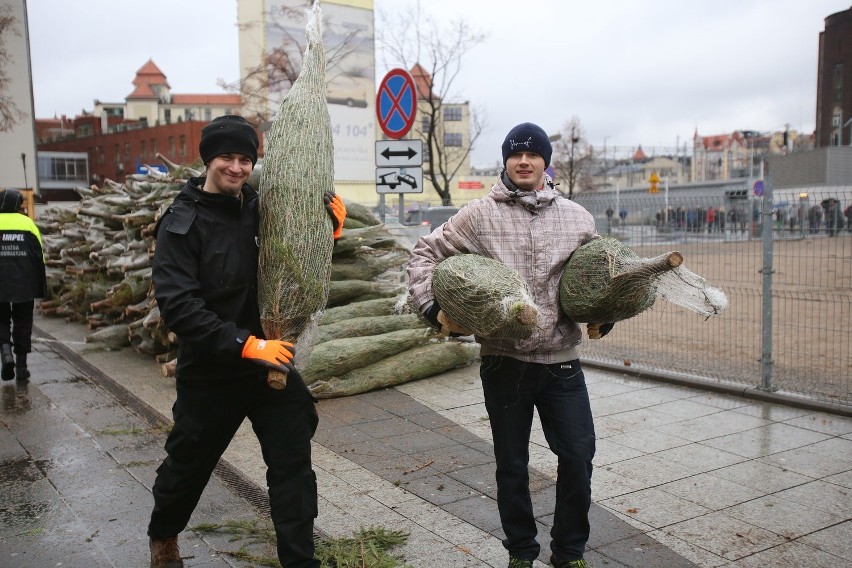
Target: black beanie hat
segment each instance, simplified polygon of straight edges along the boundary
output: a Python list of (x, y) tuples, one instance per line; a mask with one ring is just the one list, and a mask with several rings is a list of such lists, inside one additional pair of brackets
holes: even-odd
[(206, 165), (218, 155), (229, 153), (238, 153), (249, 157), (253, 165), (257, 162), (259, 141), (256, 131), (243, 117), (234, 115), (225, 115), (214, 119), (208, 124), (202, 128), (201, 137), (199, 148), (202, 162)]
[(552, 147), (548, 137), (544, 130), (540, 126), (527, 122), (518, 125), (511, 129), (503, 142), (502, 147), (503, 164), (505, 165), (507, 160), (510, 155), (517, 152), (526, 151), (537, 153), (545, 160), (545, 168), (550, 165), (552, 153)]
[(23, 203), (23, 195), (18, 191), (14, 189), (7, 189), (0, 192), (0, 213), (18, 213)]

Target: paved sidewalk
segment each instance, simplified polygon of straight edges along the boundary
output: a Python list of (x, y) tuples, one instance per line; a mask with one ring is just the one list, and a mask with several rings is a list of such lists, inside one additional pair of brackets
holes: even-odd
[[(0, 567), (41, 568), (52, 566), (84, 568), (147, 566), (149, 554), (146, 530), (152, 504), (151, 490), (156, 468), (164, 457), (163, 445), (167, 431), (146, 421), (100, 385), (81, 368), (42, 343), (30, 357), (31, 382), (2, 382), (0, 416)], [(189, 524), (218, 523), (225, 519), (257, 520), (256, 508), (214, 476)], [(186, 530), (181, 537), (181, 550), (188, 566), (221, 567), (246, 567), (250, 564), (219, 555), (217, 551), (236, 549), (225, 534)], [(259, 555), (269, 553), (264, 545), (250, 545), (248, 549)]]
[[(852, 419), (586, 369), (599, 437), (593, 482), (592, 536), (587, 557), (593, 567), (766, 566), (797, 565), (832, 568), (850, 563), (852, 549)], [(490, 436), (475, 365), (392, 389), (320, 402), (321, 425), (313, 447), (320, 494), (319, 530), (333, 536), (348, 536), (361, 526), (378, 525), (409, 530), (412, 538), (402, 551), (411, 567), (503, 567), (507, 564), (496, 508)], [(66, 359), (69, 367), (104, 392), (111, 392), (147, 422), (168, 420), (174, 395), (173, 381), (161, 377), (157, 363), (129, 351), (93, 351), (83, 342), (84, 327), (37, 318), (36, 326), (51, 337), (37, 343), (30, 393), (51, 385), (49, 361)], [(263, 514), (264, 469), (252, 431), (244, 425), (224, 456), (225, 470), (238, 480), (221, 488), (233, 487)], [(534, 430), (531, 472), (543, 550), (540, 560), (546, 561), (556, 467), (538, 425)], [(140, 494), (120, 534), (129, 541), (144, 535), (151, 495)], [(7, 490), (1, 499), (0, 567), (9, 557)], [(139, 460), (137, 478), (150, 484), (159, 454)], [(240, 496), (241, 507), (225, 506), (220, 520), (254, 511)], [(67, 549), (86, 553), (89, 542)], [(0, 439), (3, 460), (9, 439)], [(222, 497), (210, 491), (213, 505)]]

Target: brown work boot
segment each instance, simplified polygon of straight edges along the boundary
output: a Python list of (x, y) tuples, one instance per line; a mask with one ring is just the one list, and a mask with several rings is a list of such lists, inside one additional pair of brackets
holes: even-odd
[(178, 543), (178, 537), (174, 536), (163, 540), (150, 539), (151, 562), (150, 568), (184, 568), (184, 564), (181, 560)]

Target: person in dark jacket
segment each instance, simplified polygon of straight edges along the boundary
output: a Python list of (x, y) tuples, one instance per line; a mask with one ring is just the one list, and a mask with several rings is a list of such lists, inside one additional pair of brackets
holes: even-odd
[(0, 190), (0, 358), (2, 362), (0, 377), (5, 381), (11, 380), (26, 381), (31, 375), (27, 365), (27, 356), (30, 351), (33, 322), (34, 299), (44, 297), (46, 290), (46, 275), (42, 242), (39, 229), (29, 217), (20, 213), (23, 202), (23, 195), (15, 189)]
[[(468, 204), (441, 226), (417, 241), (407, 266), (408, 282), (412, 303), (434, 326), (446, 334), (470, 334), (441, 309), (433, 291), (432, 277), (436, 266), (447, 257), (460, 254), (475, 254), (496, 260), (515, 270), (528, 286), (539, 311), (537, 326), (528, 338), (517, 339), (475, 336), (481, 354), (480, 377), (491, 430), (496, 464), (497, 504), (504, 535), (503, 544), (509, 554), (509, 568), (531, 568), (540, 551), (529, 483), (529, 450), (531, 427), (536, 409), (548, 444), (558, 460), (550, 560), (554, 568), (585, 568), (584, 549), (590, 534), (591, 474), (596, 442), (589, 397), (577, 349), (583, 337), (580, 326), (562, 313), (559, 306), (559, 280), (568, 258), (579, 246), (598, 236), (593, 216), (580, 205), (560, 195), (546, 172), (553, 150), (546, 132), (534, 123), (521, 123), (508, 133), (502, 146), (504, 168), (488, 195)], [(587, 323), (588, 338), (599, 339), (611, 331), (613, 323)]]
[[(316, 477), (311, 465), (311, 439), (319, 422), (314, 401), (297, 370), (292, 367), (293, 347), (289, 342), (264, 339), (259, 310), (257, 285), (259, 216), (257, 192), (246, 183), (257, 160), (259, 139), (255, 130), (244, 118), (230, 115), (216, 118), (202, 129), (199, 154), (207, 167), (206, 176), (189, 180), (158, 223), (153, 275), (156, 299), (166, 326), (178, 336), (179, 346), (175, 376), (177, 396), (173, 409), (174, 425), (164, 445), (168, 455), (158, 469), (153, 488), (154, 505), (148, 529), (152, 568), (182, 568), (177, 535), (185, 528), (215, 466), (244, 419), (248, 417), (259, 440), (265, 463), (272, 520), (276, 531), (278, 557), (283, 567), (316, 568), (321, 565), (314, 557), (313, 525), (318, 510)], [(327, 194), (325, 200), (334, 227), (334, 238), (339, 238), (346, 212), (342, 200), (336, 194)], [(287, 387), (281, 391), (268, 387), (266, 377), (270, 368), (288, 374)]]

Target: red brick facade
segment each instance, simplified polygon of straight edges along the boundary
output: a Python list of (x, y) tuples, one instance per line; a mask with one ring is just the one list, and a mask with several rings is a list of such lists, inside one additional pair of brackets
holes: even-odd
[[(189, 164), (199, 159), (198, 148), (201, 130), (206, 123), (202, 121), (189, 121), (151, 127), (140, 127), (139, 123), (130, 123), (127, 130), (104, 134), (100, 130), (100, 120), (95, 117), (83, 117), (86, 124), (90, 118), (93, 132), (65, 139), (38, 144), (38, 151), (83, 152), (88, 153), (91, 182), (100, 184), (105, 177), (121, 182), (126, 174), (135, 173), (138, 165), (163, 163), (154, 157), (158, 152), (173, 162), (180, 164)], [(80, 123), (75, 119), (75, 131), (80, 132)]]
[(836, 145), (849, 145), (852, 140), (852, 124), (841, 127), (852, 118), (852, 7), (848, 10), (832, 14), (825, 19), (825, 28), (819, 37), (819, 50), (817, 88), (816, 129), (816, 147), (822, 147)]

